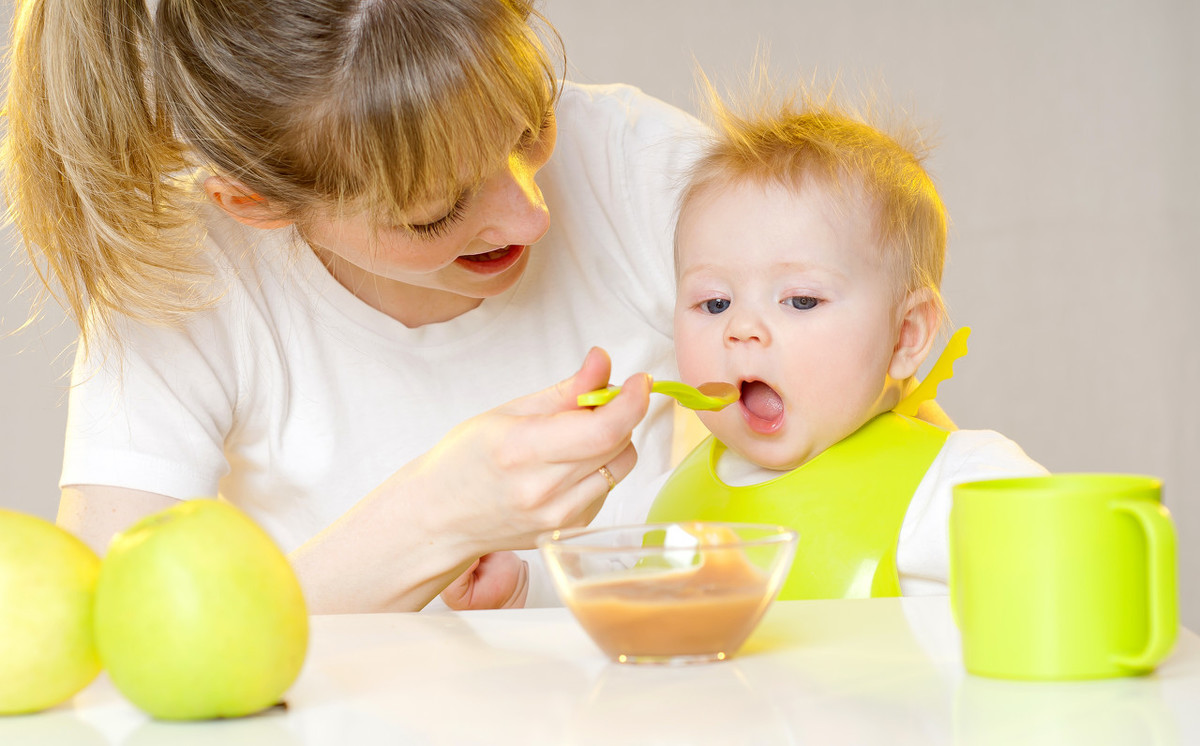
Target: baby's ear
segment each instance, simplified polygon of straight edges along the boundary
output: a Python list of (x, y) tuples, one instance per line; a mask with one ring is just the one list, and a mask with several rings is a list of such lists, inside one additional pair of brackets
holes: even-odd
[(274, 208), (268, 200), (249, 190), (239, 183), (216, 176), (210, 176), (205, 180), (204, 187), (211, 200), (237, 221), (252, 227), (267, 229), (285, 227), (294, 221), (280, 217), (280, 212)]
[(893, 379), (904, 380), (914, 376), (932, 348), (942, 321), (941, 304), (935, 290), (928, 287), (923, 287), (909, 293), (903, 302), (901, 321), (893, 354), (888, 372)]

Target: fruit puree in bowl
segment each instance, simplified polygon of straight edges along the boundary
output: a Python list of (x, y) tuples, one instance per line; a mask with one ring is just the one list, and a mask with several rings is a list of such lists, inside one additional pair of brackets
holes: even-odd
[(677, 523), (559, 531), (544, 535), (538, 542), (563, 600), (595, 643), (610, 657), (620, 662), (690, 662), (722, 660), (734, 654), (749, 636), (776, 595), (791, 564), (797, 539), (795, 532), (779, 526), (727, 523)]

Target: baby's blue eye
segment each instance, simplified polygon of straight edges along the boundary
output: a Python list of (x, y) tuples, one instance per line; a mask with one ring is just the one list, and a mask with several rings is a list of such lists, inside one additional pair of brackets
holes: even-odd
[(793, 296), (786, 299), (784, 303), (798, 310), (810, 310), (818, 306), (821, 300), (808, 296)]
[(701, 304), (705, 311), (711, 314), (718, 314), (727, 309), (730, 305), (730, 301), (728, 299), (718, 298), (707, 300)]

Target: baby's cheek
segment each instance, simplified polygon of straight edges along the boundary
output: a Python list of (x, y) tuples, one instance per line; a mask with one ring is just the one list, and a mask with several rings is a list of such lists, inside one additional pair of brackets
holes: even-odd
[(675, 343), (676, 359), (682, 381), (694, 385), (715, 379), (709, 374), (712, 366), (719, 358), (708, 352), (703, 339), (689, 330), (684, 329), (677, 332)]
[(746, 429), (742, 420), (736, 404), (722, 410), (714, 412), (697, 412), (698, 418), (707, 430), (728, 446), (740, 452), (745, 444), (742, 442), (746, 434)]
[(694, 341), (688, 337), (676, 337), (676, 364), (679, 368), (679, 378), (686, 384), (695, 385), (704, 381), (696, 381), (696, 374), (702, 372), (697, 370), (697, 360), (703, 359), (701, 355), (697, 355)]

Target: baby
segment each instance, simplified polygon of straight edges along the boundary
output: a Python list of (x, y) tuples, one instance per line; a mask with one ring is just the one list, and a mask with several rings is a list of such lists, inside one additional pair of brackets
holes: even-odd
[(915, 148), (831, 104), (810, 104), (743, 116), (716, 102), (717, 135), (689, 176), (676, 227), (675, 350), (682, 380), (695, 385), (709, 381), (731, 382), (741, 388), (741, 401), (720, 411), (699, 413), (711, 436), (687, 456), (665, 483), (649, 512), (648, 521), (725, 520), (785, 524), (801, 533), (797, 556), (780, 598), (836, 598), (946, 592), (947, 534), (952, 484), (976, 479), (1046, 473), (1013, 442), (995, 432), (945, 429), (913, 417), (922, 398), (932, 398), (938, 378), (953, 358), (935, 367), (938, 376), (915, 392), (915, 376), (934, 345), (945, 315), (940, 292), (947, 232), (945, 208)]

